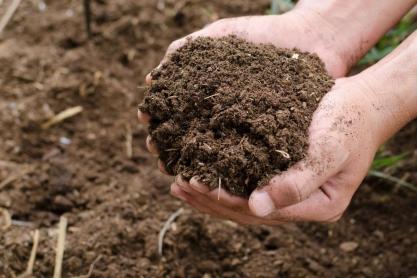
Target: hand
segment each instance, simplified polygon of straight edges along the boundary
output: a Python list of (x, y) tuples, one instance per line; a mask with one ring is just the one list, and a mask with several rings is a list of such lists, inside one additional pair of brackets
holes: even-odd
[[(322, 101), (314, 116), (309, 132), (310, 145), (307, 158), (280, 175), (273, 178), (268, 185), (250, 195), (249, 200), (233, 196), (222, 190), (209, 191), (207, 187), (200, 183), (193, 177), (188, 183), (178, 176), (171, 187), (172, 194), (185, 201), (197, 209), (215, 216), (247, 224), (267, 224), (272, 225), (290, 221), (335, 221), (340, 218), (360, 183), (366, 174), (378, 147), (385, 138), (380, 124), (386, 120), (376, 104), (382, 102), (360, 75), (346, 79), (338, 79), (335, 86)], [(330, 52), (329, 40), (310, 32), (305, 36), (297, 36), (297, 32), (311, 30), (302, 24), (309, 20), (294, 20), (299, 14), (293, 13), (282, 16), (241, 18), (219, 21), (190, 36), (208, 35), (213, 36), (220, 36), (232, 33), (254, 42), (268, 42), (280, 47), (296, 47), (303, 50), (316, 52), (322, 59), (330, 73), (336, 77), (344, 73), (347, 67), (342, 55), (337, 55), (338, 51)], [(170, 53), (184, 43), (184, 39), (173, 43), (167, 52)], [(150, 152), (158, 153), (156, 147), (152, 144), (152, 140), (148, 136), (147, 143)], [(139, 112), (139, 119), (143, 122), (149, 121), (150, 116)], [(255, 24), (261, 24), (268, 32), (260, 34)], [(148, 74), (147, 83), (151, 83), (151, 78)], [(160, 162), (160, 167), (163, 172), (163, 166)]]
[[(320, 58), (324, 61), (328, 72), (334, 77), (339, 77), (344, 76), (348, 68), (346, 55), (352, 55), (347, 46), (340, 47), (337, 41), (337, 28), (333, 26), (322, 17), (309, 11), (299, 8), (278, 16), (252, 16), (222, 19), (208, 25), (202, 29), (175, 41), (170, 44), (162, 61), (161, 64), (177, 49), (185, 43), (188, 39), (200, 36), (221, 37), (233, 34), (250, 42), (257, 43), (271, 44), (281, 48), (297, 48), (300, 50), (318, 54)], [(152, 76), (148, 75), (147, 81), (150, 82)]]
[[(186, 42), (186, 38), (201, 36), (221, 37), (232, 33), (254, 43), (271, 43), (278, 47), (291, 48), (295, 47), (301, 50), (317, 53), (324, 62), (329, 72), (335, 77), (345, 74), (347, 66), (342, 58), (334, 48), (330, 47), (331, 41), (322, 35), (323, 26), (328, 26), (319, 18), (312, 18), (305, 15), (300, 11), (296, 10), (280, 16), (264, 16), (244, 17), (220, 20), (195, 33), (174, 42), (170, 45), (164, 58), (161, 63), (176, 49)], [(302, 215), (290, 215), (283, 217), (279, 215), (266, 217), (264, 212), (257, 204), (261, 199), (254, 193), (249, 200), (230, 195), (222, 189), (220, 194), (217, 189), (210, 192), (207, 187), (193, 179), (188, 183), (177, 176), (175, 183), (171, 187), (172, 194), (182, 199), (199, 210), (218, 217), (231, 219), (238, 222), (260, 224), (260, 223), (275, 224), (284, 221), (290, 221), (296, 218), (302, 218)], [(325, 151), (311, 144), (313, 152), (307, 161), (295, 166), (283, 176), (273, 179), (270, 186), (264, 187), (262, 192), (270, 192), (273, 197), (276, 207), (284, 207), (308, 198), (308, 194), (317, 190), (312, 201), (307, 201), (306, 204), (311, 206), (310, 202), (317, 202), (326, 197), (323, 190), (319, 190), (324, 181), (318, 178), (316, 184), (310, 184), (308, 191), (299, 194), (296, 188), (304, 188), (302, 177), (307, 178), (322, 169), (311, 169), (306, 166), (308, 161), (318, 160), (320, 155), (333, 155), (329, 149)], [(279, 186), (275, 186), (286, 176), (290, 177), (299, 174), (294, 170), (299, 168), (302, 173), (297, 184), (289, 183)], [(150, 137), (147, 137), (148, 150), (154, 153), (158, 152)], [(143, 122), (149, 122), (150, 116), (139, 111), (139, 119)], [(330, 140), (335, 140), (339, 137), (326, 134), (330, 146), (339, 147)], [(159, 160), (159, 169), (166, 174), (163, 164)], [(347, 154), (340, 153), (340, 160), (346, 160)], [(146, 79), (148, 85), (152, 82), (149, 74)], [(317, 143), (323, 143), (323, 138), (318, 138)], [(332, 37), (330, 29), (327, 37)], [(333, 218), (337, 215), (332, 215), (326, 218)], [(319, 168), (324, 166), (316, 163)], [(216, 200), (219, 194), (221, 200)], [(274, 192), (267, 190), (273, 188)], [(346, 206), (341, 206), (342, 211)], [(320, 27), (315, 29), (313, 25)], [(330, 117), (327, 121), (334, 119)], [(323, 127), (318, 130), (325, 130)]]
[(374, 95), (356, 78), (338, 79), (333, 89), (325, 96), (313, 117), (309, 132), (310, 145), (307, 158), (292, 167), (281, 175), (274, 177), (267, 186), (252, 193), (249, 200), (230, 195), (222, 189), (219, 194), (218, 189), (210, 191), (206, 186), (200, 183), (194, 177), (188, 183), (178, 176), (171, 187), (171, 193), (201, 211), (217, 217), (229, 219), (243, 224), (267, 224), (272, 225), (291, 221), (311, 221), (330, 222), (338, 220), (344, 212), (357, 188), (367, 173), (380, 142), (379, 130), (376, 128), (379, 121), (375, 116), (374, 109)]
[[(335, 40), (335, 36), (334, 32), (338, 28), (334, 28), (321, 17), (307, 12), (302, 9), (295, 9), (287, 13), (279, 16), (260, 16), (242, 17), (219, 20), (207, 26), (203, 29), (193, 33), (181, 39), (172, 42), (168, 48), (165, 56), (160, 64), (162, 64), (169, 56), (173, 52), (186, 42), (188, 38), (202, 36), (219, 37), (233, 34), (251, 42), (258, 43), (270, 43), (278, 47), (285, 48), (297, 48), (301, 50), (316, 53), (323, 60), (328, 71), (333, 77), (338, 77), (344, 75), (348, 68), (347, 58), (345, 58), (346, 51), (334, 44)], [(146, 124), (150, 121), (150, 116), (139, 111), (138, 114), (139, 121)], [(149, 136), (147, 142), (148, 149), (153, 153), (157, 153), (156, 147), (152, 144), (152, 140)], [(151, 73), (146, 76), (146, 84), (151, 85)], [(159, 163), (161, 171), (166, 173), (160, 161)]]

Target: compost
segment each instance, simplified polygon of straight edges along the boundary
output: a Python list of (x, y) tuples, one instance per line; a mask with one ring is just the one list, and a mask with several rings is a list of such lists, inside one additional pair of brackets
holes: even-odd
[(279, 49), (271, 45), (256, 45), (233, 36), (216, 39), (200, 37), (189, 41), (169, 57), (168, 61), (152, 72), (152, 83), (140, 108), (144, 112), (148, 113), (153, 117), (149, 128), (150, 134), (160, 153), (160, 157), (169, 173), (180, 174), (189, 180), (193, 175), (212, 188), (222, 187), (236, 195), (247, 196), (257, 187), (264, 185), (275, 174), (279, 174), (306, 156), (308, 145), (308, 129), (313, 115), (322, 97), (332, 88), (333, 80), (326, 72), (324, 65), (316, 55), (301, 52), (297, 50)]
[[(32, 277), (52, 277), (55, 263), (56, 231), (60, 217), (65, 216), (68, 220), (62, 277), (87, 277), (91, 268), (91, 278), (124, 277), (401, 277), (416, 276), (417, 232), (417, 194), (381, 180), (369, 179), (360, 187), (344, 217), (336, 224), (298, 223), (275, 227), (246, 227), (200, 214), (168, 194), (172, 177), (162, 175), (156, 168), (156, 159), (146, 151), (145, 141), (148, 131), (136, 121), (137, 106), (143, 99), (143, 79), (159, 62), (169, 43), (219, 18), (264, 13), (270, 6), (270, 0), (205, 1), (201, 0), (142, 0), (92, 1), (93, 37), (87, 41), (80, 1), (45, 1), (47, 8), (39, 11), (38, 1), (22, 1), (0, 42), (0, 209), (8, 211), (15, 223), (5, 229), (4, 215), (0, 211), (0, 278), (17, 277), (25, 271), (30, 257), (35, 229), (41, 231)], [(400, 167), (390, 170), (392, 175), (417, 184), (416, 121), (385, 148), (394, 154), (410, 153)], [(83, 106), (82, 112), (47, 129), (40, 127), (52, 117), (69, 108)], [(184, 211), (168, 229), (163, 242), (163, 257), (158, 255), (158, 234), (171, 214), (184, 206)], [(342, 242), (356, 242), (359, 246), (349, 253), (339, 249)], [(126, 151), (130, 141), (132, 148), (131, 155)], [(6, 0), (0, 8), (11, 2)], [(162, 10), (160, 2), (166, 3)]]

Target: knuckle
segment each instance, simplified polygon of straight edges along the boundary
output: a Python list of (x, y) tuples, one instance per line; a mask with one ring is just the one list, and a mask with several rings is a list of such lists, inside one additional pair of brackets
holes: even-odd
[(290, 179), (285, 182), (283, 188), (284, 186), (285, 193), (288, 194), (288, 198), (291, 200), (292, 200), (297, 203), (302, 201), (304, 199), (304, 195), (302, 191), (302, 188), (299, 182), (293, 179)]
[(174, 51), (181, 45), (182, 41), (182, 39), (179, 39), (175, 40), (169, 44), (167, 51), (168, 53), (172, 53)]

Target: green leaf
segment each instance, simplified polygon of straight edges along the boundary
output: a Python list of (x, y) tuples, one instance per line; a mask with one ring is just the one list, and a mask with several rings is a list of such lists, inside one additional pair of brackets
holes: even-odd
[(404, 160), (408, 154), (407, 153), (403, 153), (403, 154), (392, 156), (379, 156), (378, 153), (372, 164), (371, 169), (374, 170), (380, 170), (384, 168), (396, 165), (398, 162)]

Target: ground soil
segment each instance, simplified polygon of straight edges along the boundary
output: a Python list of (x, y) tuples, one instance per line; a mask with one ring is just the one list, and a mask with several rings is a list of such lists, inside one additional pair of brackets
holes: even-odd
[(147, 92), (140, 110), (152, 116), (149, 132), (159, 151), (159, 156), (168, 172), (176, 175), (181, 174), (186, 180), (194, 176), (213, 189), (220, 186), (233, 194), (247, 196), (257, 187), (263, 186), (271, 177), (284, 171), (305, 157), (308, 146), (308, 130), (313, 114), (322, 98), (332, 87), (333, 81), (326, 71), (324, 65), (317, 56), (293, 50), (279, 49), (271, 45), (254, 45), (232, 35), (218, 39), (202, 38), (190, 40), (171, 55), (168, 61), (152, 72), (152, 84)]
[[(34, 277), (52, 277), (54, 262), (57, 224), (61, 215), (65, 215), (69, 221), (63, 266), (63, 278), (87, 274), (91, 265), (95, 261), (92, 277), (405, 277), (417, 274), (417, 194), (377, 179), (369, 179), (364, 182), (342, 220), (334, 224), (290, 224), (278, 227), (242, 227), (228, 221), (220, 221), (198, 213), (185, 205), (184, 211), (169, 228), (164, 240), (163, 258), (157, 255), (158, 233), (170, 215), (184, 205), (169, 195), (169, 184), (172, 180), (158, 172), (155, 158), (148, 154), (145, 147), (146, 130), (136, 123), (137, 103), (141, 101), (143, 78), (159, 61), (170, 42), (220, 17), (259, 13), (264, 14), (270, 1), (204, 1), (200, 0), (174, 1), (141, 0), (93, 1), (94, 20), (93, 29), (95, 35), (89, 42), (85, 38), (80, 1), (46, 1), (46, 8), (35, 1), (23, 1), (0, 43), (0, 183), (11, 177), (15, 179), (0, 188), (0, 207), (12, 214), (13, 226), (0, 230), (0, 277), (14, 277), (25, 270), (32, 246), (32, 234), (35, 229), (40, 229), (40, 241), (34, 268)], [(387, 147), (387, 151), (397, 154), (407, 151), (410, 155), (389, 173), (417, 184), (416, 122), (409, 126)], [(39, 127), (53, 115), (73, 106), (83, 106), (83, 112), (48, 129)], [(133, 146), (133, 155), (129, 156), (130, 141)], [(4, 223), (0, 215), (0, 227)]]

